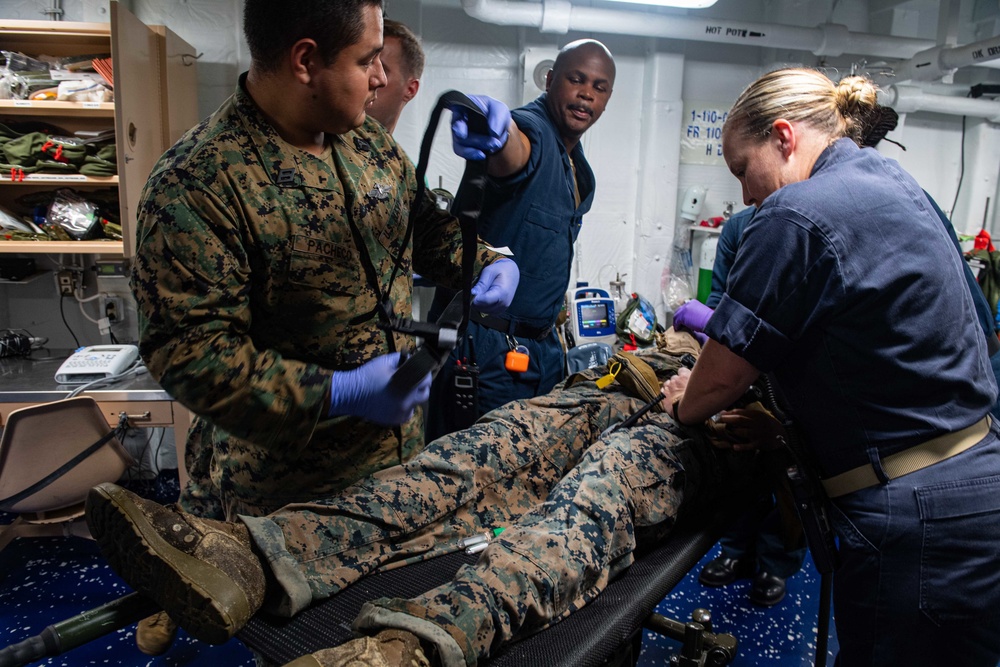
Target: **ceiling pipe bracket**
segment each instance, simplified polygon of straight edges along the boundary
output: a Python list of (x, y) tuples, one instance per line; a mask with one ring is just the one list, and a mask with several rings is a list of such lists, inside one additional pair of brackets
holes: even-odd
[(570, 18), (572, 11), (572, 4), (567, 0), (544, 0), (543, 6), (541, 23), (539, 27), (541, 32), (548, 33), (565, 34), (569, 32), (570, 24)]

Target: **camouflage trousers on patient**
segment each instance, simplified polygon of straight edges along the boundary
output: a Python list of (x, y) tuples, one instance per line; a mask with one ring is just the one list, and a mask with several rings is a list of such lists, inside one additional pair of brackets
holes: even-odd
[[(473, 566), (464, 566), (450, 583), (411, 600), (378, 600), (364, 608), (356, 626), (369, 631), (400, 626), (438, 645), (444, 664), (474, 664), (512, 638), (544, 627), (587, 603), (632, 562), (637, 541), (658, 539), (668, 532), (681, 511), (697, 511), (748, 461), (711, 448), (701, 433), (679, 427), (664, 413), (650, 413), (636, 426), (601, 437), (602, 432), (642, 407), (643, 401), (626, 395), (616, 383), (602, 390), (594, 384), (603, 369), (594, 369), (546, 396), (513, 402), (489, 413), (471, 427), (436, 440), (406, 464), (383, 470), (329, 499), (289, 506), (264, 518), (242, 517), (273, 575), (267, 607), (276, 614), (291, 615), (339, 591), (369, 573), (457, 550), (459, 539), (499, 527), (505, 528)], [(676, 373), (680, 358), (661, 353), (644, 356), (662, 380)]]

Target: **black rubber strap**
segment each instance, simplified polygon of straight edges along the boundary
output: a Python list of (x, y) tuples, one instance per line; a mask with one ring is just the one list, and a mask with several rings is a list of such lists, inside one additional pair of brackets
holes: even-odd
[[(488, 122), (482, 110), (463, 93), (452, 90), (442, 94), (434, 108), (423, 137), (415, 175), (417, 187), (409, 212), (401, 252), (393, 259), (393, 269), (384, 292), (380, 290), (377, 273), (368, 253), (367, 248), (354, 222), (348, 205), (347, 215), (352, 234), (361, 256), (368, 280), (376, 293), (379, 303), (371, 310), (355, 317), (350, 321), (352, 325), (367, 321), (377, 314), (389, 318), (393, 317), (387, 308), (392, 287), (401, 267), (405, 250), (409, 245), (413, 230), (414, 222), (426, 193), (426, 172), (433, 140), (443, 110), (461, 106), (470, 112), (467, 117), (470, 132), (489, 134)], [(478, 187), (478, 195), (471, 199), (474, 207), (466, 211), (457, 212), (462, 232), (463, 250), (463, 278), (466, 289), (471, 289), (471, 281), (475, 258), (474, 250), (470, 252), (470, 232), (463, 215), (471, 222), (471, 242), (474, 249), (477, 238), (475, 223), (478, 218), (482, 203), (482, 196), (485, 186), (486, 166), (485, 161), (468, 161), (459, 190), (471, 183), (475, 192)], [(467, 322), (469, 309), (465, 308), (465, 318)]]
[[(448, 358), (451, 348), (446, 346), (424, 343), (410, 356), (404, 361), (394, 373), (389, 383), (390, 390), (400, 394), (408, 392), (418, 385), (429, 372), (435, 376)], [(462, 295), (457, 292), (438, 320), (438, 324), (442, 327), (453, 328), (457, 330), (461, 328), (462, 312)]]
[[(437, 325), (457, 328), (459, 337), (464, 334), (471, 310), (471, 292), (478, 238), (476, 224), (481, 210), (486, 181), (486, 160), (467, 161), (459, 191), (465, 191), (468, 196), (463, 196), (463, 202), (453, 214), (457, 217), (461, 229), (463, 290), (455, 297), (438, 320)], [(408, 246), (412, 233), (414, 218), (426, 193), (426, 171), (432, 144), (442, 111), (458, 106), (468, 110), (469, 131), (486, 135), (489, 130), (487, 120), (481, 109), (465, 95), (457, 91), (447, 91), (440, 96), (431, 116), (422, 141), (416, 173), (417, 189), (408, 220), (403, 248)], [(401, 393), (410, 391), (429, 373), (436, 374), (446, 360), (451, 348), (425, 343), (398, 368), (390, 382), (390, 389)], [(457, 304), (461, 304), (461, 309), (457, 311)]]
[(0, 501), (0, 511), (10, 512), (20, 502), (49, 486), (115, 437), (123, 437), (128, 427), (127, 415), (122, 412), (117, 426), (110, 432), (65, 463), (50, 474), (21, 491)]
[[(353, 219), (350, 201), (346, 207), (346, 214), (350, 230), (361, 259), (361, 263), (370, 286), (376, 295), (376, 305), (372, 310), (352, 318), (348, 323), (353, 326), (364, 322), (378, 315), (380, 323), (386, 324), (393, 318), (392, 305), (390, 299), (392, 283), (395, 275), (391, 278), (384, 293), (381, 290), (377, 271), (372, 260), (367, 246), (361, 233)], [(391, 331), (386, 331), (386, 342), (390, 352), (396, 351), (395, 339)], [(397, 263), (405, 252), (405, 244), (396, 259)]]

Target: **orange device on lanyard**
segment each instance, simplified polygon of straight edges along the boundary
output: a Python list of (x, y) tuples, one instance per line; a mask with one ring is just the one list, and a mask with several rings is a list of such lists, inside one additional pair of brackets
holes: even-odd
[(505, 367), (508, 371), (520, 373), (526, 371), (529, 365), (529, 356), (527, 346), (517, 344), (516, 340), (508, 335), (506, 340), (511, 348), (505, 356)]

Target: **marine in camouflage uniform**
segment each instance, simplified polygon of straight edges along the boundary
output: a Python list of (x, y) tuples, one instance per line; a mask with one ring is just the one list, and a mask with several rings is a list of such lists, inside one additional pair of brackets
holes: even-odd
[[(247, 94), (244, 74), (235, 93), (218, 111), (182, 137), (157, 163), (143, 192), (138, 210), (137, 249), (131, 284), (138, 306), (141, 353), (151, 373), (170, 394), (197, 415), (190, 432), (185, 462), (192, 481), (182, 494), (182, 507), (202, 516), (259, 515), (287, 504), (331, 495), (358, 479), (409, 458), (423, 446), (421, 415), (398, 427), (384, 427), (350, 416), (328, 418), (330, 378), (336, 370), (352, 369), (377, 356), (413, 345), (412, 337), (380, 331), (374, 312), (379, 299), (365, 269), (366, 252), (379, 281), (377, 293), (387, 293), (397, 315), (411, 317), (412, 272), (420, 273), (438, 283), (461, 288), (461, 237), (457, 221), (425, 198), (415, 219), (411, 245), (404, 247), (406, 224), (416, 189), (415, 168), (402, 150), (376, 120), (368, 120), (356, 130), (329, 137), (333, 149), (318, 158), (283, 141)], [(479, 245), (475, 273), (501, 256)], [(398, 257), (399, 271), (391, 287), (387, 282)]]
[[(281, 590), (269, 590), (269, 610), (282, 615), (293, 615), (317, 600), (327, 598), (367, 574), (455, 550), (460, 538), (498, 527), (507, 527), (474, 565), (461, 568), (452, 582), (411, 600), (381, 599), (364, 606), (355, 628), (371, 632), (391, 627), (408, 630), (435, 644), (445, 665), (472, 665), (514, 637), (540, 629), (588, 603), (631, 563), (637, 544), (664, 537), (682, 510), (693, 513), (750, 469), (753, 453), (736, 454), (711, 447), (699, 429), (681, 429), (664, 413), (652, 412), (636, 426), (601, 436), (606, 429), (640, 408), (645, 401), (626, 395), (617, 384), (600, 390), (594, 382), (602, 373), (594, 369), (568, 379), (565, 387), (540, 397), (512, 402), (487, 414), (472, 427), (438, 439), (408, 463), (382, 471), (327, 500), (287, 507), (265, 518), (241, 517)], [(643, 356), (663, 379), (675, 373), (683, 357), (661, 353)]]

